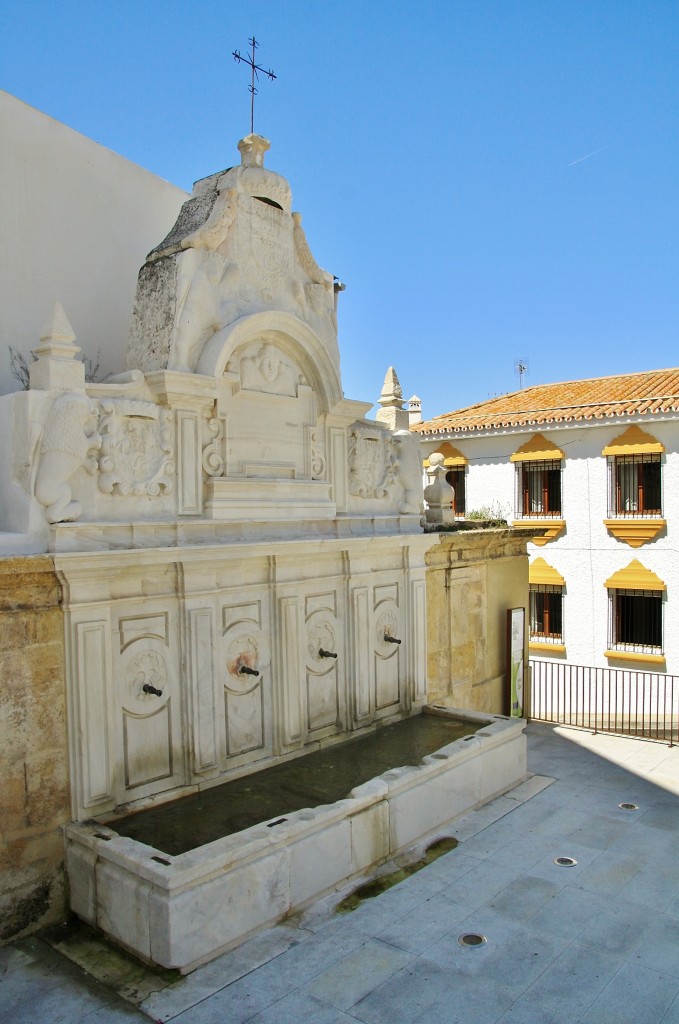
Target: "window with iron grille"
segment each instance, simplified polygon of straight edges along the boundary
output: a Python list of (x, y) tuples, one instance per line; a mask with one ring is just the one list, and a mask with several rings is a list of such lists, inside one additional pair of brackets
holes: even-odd
[(662, 479), (661, 458), (659, 454), (647, 454), (645, 455), (623, 455), (609, 458), (609, 517), (629, 517), (662, 516)]
[(463, 466), (450, 469), (446, 474), (446, 480), (449, 485), (453, 487), (454, 491), (453, 510), (456, 516), (461, 517), (465, 516), (466, 508), (465, 477), (465, 469)]
[(662, 610), (663, 600), (661, 591), (610, 589), (609, 648), (640, 653), (662, 653), (663, 641), (663, 617)]
[(547, 642), (562, 642), (563, 636), (563, 590), (561, 586), (541, 584), (531, 584), (529, 596), (530, 602), (530, 639)]
[(517, 463), (517, 517), (552, 517), (559, 518), (562, 513), (562, 462), (558, 460), (537, 460)]

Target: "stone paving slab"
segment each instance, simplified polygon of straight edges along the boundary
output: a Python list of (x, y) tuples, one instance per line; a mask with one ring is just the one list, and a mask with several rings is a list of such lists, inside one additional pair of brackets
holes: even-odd
[[(119, 1021), (176, 1021), (182, 1024), (351, 1024), (456, 1024), (679, 1024), (679, 749), (628, 737), (594, 736), (582, 730), (531, 723), (528, 729), (529, 768), (535, 774), (519, 787), (454, 823), (458, 847), (350, 914), (337, 916), (333, 906), (344, 893), (332, 894), (285, 923), (260, 934), (192, 974), (155, 989), (134, 973), (127, 978), (128, 999), (136, 986), (144, 1015), (35, 937), (0, 949), (0, 1023), (115, 1024)], [(486, 935), (487, 942), (476, 949), (463, 948), (458, 937), (469, 930)], [(578, 864), (564, 869), (553, 864), (556, 856), (573, 856)], [(623, 801), (639, 804), (635, 812), (618, 808)]]

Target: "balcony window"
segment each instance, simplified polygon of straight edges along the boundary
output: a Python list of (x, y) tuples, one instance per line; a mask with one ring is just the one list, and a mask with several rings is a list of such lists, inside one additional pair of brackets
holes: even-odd
[(563, 639), (563, 590), (561, 586), (537, 584), (531, 584), (529, 596), (530, 602), (530, 640), (549, 643), (561, 643)]
[(662, 591), (616, 589), (610, 591), (609, 642), (609, 649), (624, 652), (658, 654), (662, 653), (663, 643)]
[(662, 471), (660, 454), (630, 454), (615, 456), (609, 459), (609, 517), (637, 517), (662, 516)]
[(562, 464), (560, 460), (523, 461), (517, 465), (517, 516), (527, 518), (561, 517), (562, 512)]
[(635, 559), (628, 566), (619, 570), (605, 581), (609, 596), (608, 650), (605, 657), (664, 663), (663, 644), (663, 595), (666, 591), (666, 584), (657, 574)]

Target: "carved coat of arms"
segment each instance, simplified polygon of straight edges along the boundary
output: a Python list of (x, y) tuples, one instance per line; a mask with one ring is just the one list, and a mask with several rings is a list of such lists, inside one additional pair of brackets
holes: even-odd
[(280, 281), (284, 274), (290, 270), (292, 254), (292, 240), (290, 232), (286, 230), (285, 216), (283, 212), (254, 198), (251, 203), (249, 240), (252, 257), (264, 286), (270, 288)]
[(391, 443), (391, 437), (373, 429), (356, 426), (349, 432), (349, 473), (351, 494), (362, 498), (382, 498), (387, 495), (396, 478), (396, 456)]

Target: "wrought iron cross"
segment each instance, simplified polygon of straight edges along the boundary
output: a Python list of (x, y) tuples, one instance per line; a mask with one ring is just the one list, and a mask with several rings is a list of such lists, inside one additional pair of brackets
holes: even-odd
[(251, 69), (251, 82), (249, 89), (251, 96), (251, 134), (254, 134), (254, 98), (258, 91), (255, 85), (255, 79), (259, 80), (258, 72), (265, 74), (271, 81), (277, 77), (271, 69), (267, 70), (255, 63), (255, 50), (259, 46), (254, 36), (249, 39), (252, 50), (251, 56), (242, 56), (238, 50), (233, 51), (233, 56), (236, 62), (240, 63), (241, 61), (249, 65)]

